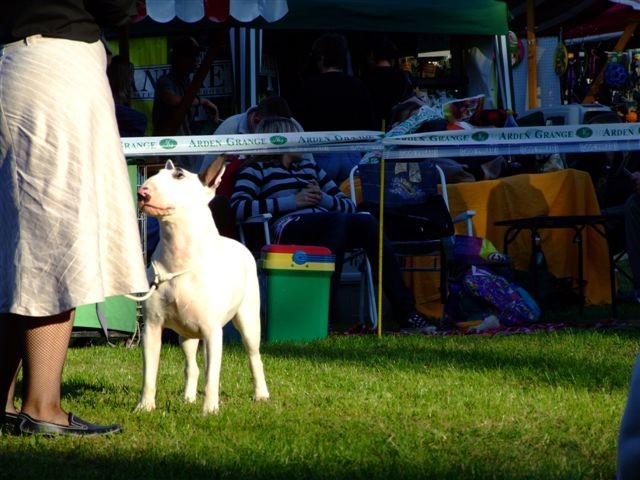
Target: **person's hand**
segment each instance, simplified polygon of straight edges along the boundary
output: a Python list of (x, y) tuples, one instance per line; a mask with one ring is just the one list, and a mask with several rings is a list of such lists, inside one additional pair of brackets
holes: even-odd
[(631, 175), (631, 181), (632, 179), (634, 189), (636, 193), (640, 194), (640, 172), (633, 172)]
[(215, 123), (219, 120), (219, 113), (218, 108), (214, 103), (207, 99), (200, 99), (200, 104)]
[(302, 189), (296, 194), (296, 204), (297, 208), (312, 207), (316, 206), (320, 203), (322, 196), (322, 192), (317, 182), (314, 180), (309, 183)]

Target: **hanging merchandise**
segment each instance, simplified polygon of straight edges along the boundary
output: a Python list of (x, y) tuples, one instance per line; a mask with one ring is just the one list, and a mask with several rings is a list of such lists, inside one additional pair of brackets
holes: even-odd
[(604, 76), (604, 82), (607, 87), (614, 89), (619, 89), (625, 86), (629, 77), (628, 71), (626, 67), (623, 63), (624, 60), (620, 52), (607, 52), (608, 58), (608, 63), (605, 69)]
[(617, 63), (609, 63), (606, 68), (604, 73), (605, 79), (605, 83), (608, 87), (613, 88), (619, 88), (623, 87), (626, 83), (628, 78), (628, 73), (626, 69), (623, 64)]
[(567, 49), (561, 39), (555, 48), (554, 55), (554, 67), (555, 73), (559, 76), (563, 75), (567, 71), (568, 63), (568, 54)]
[(631, 49), (627, 51), (627, 55), (630, 60), (629, 67), (629, 79), (630, 87), (637, 90), (638, 86), (640, 82), (640, 49)]
[(587, 60), (587, 75), (590, 84), (594, 80), (598, 74), (598, 70), (599, 56), (598, 50), (594, 48), (595, 49), (591, 49), (590, 53)]
[(511, 62), (511, 66), (514, 67), (522, 61), (524, 57), (524, 45), (522, 41), (516, 35), (513, 31), (508, 31), (508, 50)]
[(575, 96), (575, 92), (577, 85), (577, 80), (576, 61), (573, 52), (568, 52), (567, 56), (568, 60), (568, 65), (566, 70), (565, 83), (565, 103), (574, 103), (576, 100)]
[(584, 89), (587, 84), (587, 67), (586, 52), (583, 44), (578, 52), (577, 60), (578, 66), (577, 83), (580, 88)]

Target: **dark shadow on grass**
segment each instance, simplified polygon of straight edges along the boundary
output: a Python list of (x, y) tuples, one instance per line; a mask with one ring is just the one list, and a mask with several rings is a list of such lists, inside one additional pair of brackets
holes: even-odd
[(115, 383), (113, 384), (98, 384), (87, 381), (76, 379), (65, 380), (62, 385), (62, 394), (63, 398), (70, 398), (81, 397), (87, 395), (102, 394), (112, 396), (119, 396), (126, 395), (130, 393), (137, 395), (137, 391), (133, 393), (129, 391), (128, 386)]
[[(556, 351), (551, 348), (541, 348), (538, 339), (542, 335), (548, 335), (551, 344), (555, 334), (518, 335), (525, 347), (529, 342), (530, 349), (520, 348), (515, 352), (508, 350), (508, 346), (496, 346), (504, 337), (476, 337), (467, 342), (458, 342), (446, 337), (423, 336), (403, 342), (401, 337), (389, 340), (372, 337), (343, 337), (305, 344), (295, 343), (263, 344), (262, 351), (267, 356), (303, 359), (320, 362), (358, 363), (378, 369), (388, 367), (390, 372), (395, 369), (436, 369), (445, 367), (473, 371), (495, 370), (511, 376), (527, 385), (535, 383), (556, 386), (570, 385), (576, 388), (583, 388), (600, 392), (627, 389), (632, 364), (635, 356), (631, 357), (626, 361), (611, 357), (594, 356), (593, 352), (583, 347), (582, 353)], [(604, 336), (615, 335), (620, 338), (637, 340), (640, 336), (640, 331), (635, 330), (597, 333)]]
[[(463, 462), (454, 461), (431, 464), (421, 460), (405, 461), (389, 458), (387, 462), (378, 458), (372, 464), (338, 461), (324, 455), (314, 455), (304, 459), (284, 458), (279, 462), (249, 455), (245, 460), (225, 463), (217, 460), (215, 452), (195, 463), (189, 454), (186, 458), (175, 451), (165, 453), (130, 453), (121, 448), (108, 454), (96, 453), (91, 447), (92, 439), (77, 440), (68, 444), (68, 449), (56, 445), (61, 439), (37, 439), (35, 445), (20, 451), (0, 451), (0, 479), (22, 480), (63, 479), (103, 480), (146, 479), (313, 479), (351, 480), (398, 479), (426, 479), (430, 478), (447, 479), (508, 479), (513, 478), (514, 472), (505, 466), (488, 459)], [(558, 472), (558, 464), (538, 462), (527, 471), (518, 471), (518, 478), (541, 479), (566, 478), (567, 472)], [(598, 477), (605, 477), (613, 472), (591, 472)], [(100, 452), (108, 450), (108, 446), (100, 444)]]

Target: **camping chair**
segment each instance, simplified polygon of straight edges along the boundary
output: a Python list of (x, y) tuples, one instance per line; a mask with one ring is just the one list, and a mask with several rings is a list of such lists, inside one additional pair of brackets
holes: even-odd
[[(448, 266), (452, 251), (454, 228), (455, 223), (466, 222), (468, 236), (473, 234), (472, 219), (476, 211), (468, 210), (454, 218), (450, 216), (446, 181), (443, 170), (431, 159), (421, 159), (408, 162), (389, 161), (385, 163), (384, 218), (385, 232), (391, 243), (398, 258), (402, 271), (436, 271), (440, 273), (440, 291), (441, 303), (445, 303), (447, 296)], [(349, 179), (352, 200), (359, 205), (359, 209), (367, 211), (375, 215), (379, 215), (380, 175), (380, 163), (356, 165), (351, 171)], [(416, 257), (430, 258), (428, 265), (416, 265), (412, 259)], [(358, 202), (356, 183), (356, 174), (360, 179), (360, 186), (362, 202)]]

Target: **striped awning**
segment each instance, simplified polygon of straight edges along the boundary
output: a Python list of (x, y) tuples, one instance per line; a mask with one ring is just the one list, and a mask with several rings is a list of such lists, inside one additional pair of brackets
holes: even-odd
[(194, 23), (206, 17), (215, 22), (224, 22), (231, 18), (241, 22), (251, 22), (261, 17), (268, 22), (274, 22), (284, 17), (288, 11), (287, 0), (138, 0), (138, 15), (133, 21), (139, 21), (148, 17), (159, 23), (165, 23), (177, 18), (188, 23)]

